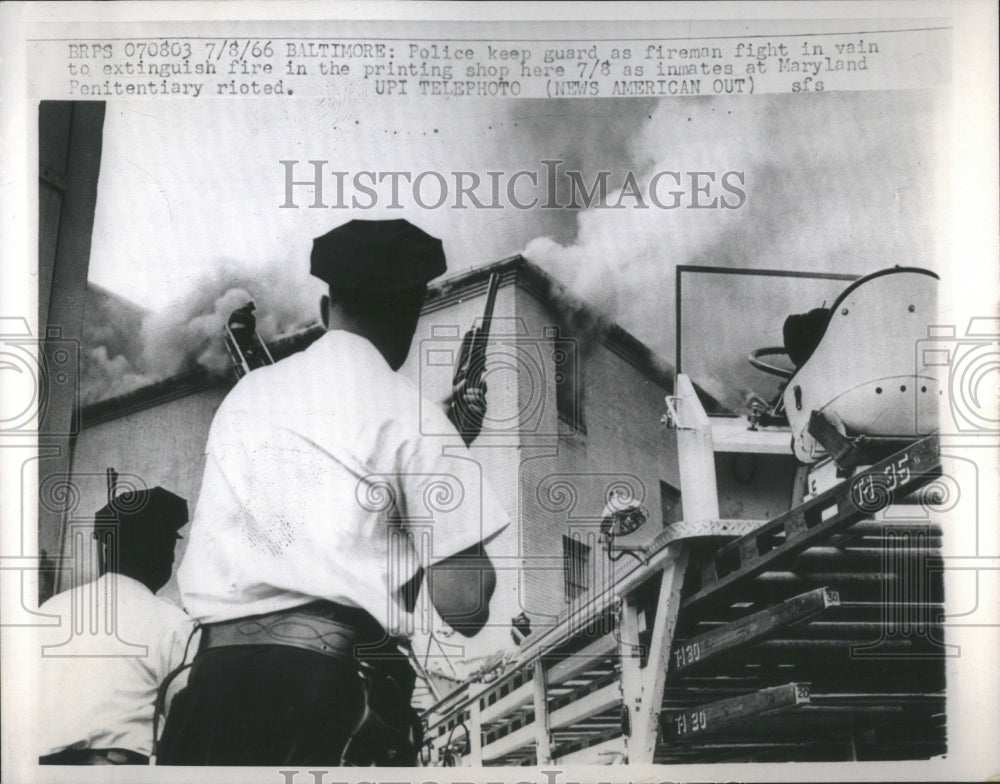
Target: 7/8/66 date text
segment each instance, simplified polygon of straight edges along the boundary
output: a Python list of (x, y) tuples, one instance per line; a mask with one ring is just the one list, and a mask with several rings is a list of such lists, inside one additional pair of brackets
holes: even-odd
[(246, 60), (273, 57), (276, 53), (273, 41), (251, 39), (190, 40), (153, 39), (90, 43), (68, 43), (68, 60), (109, 60), (121, 57), (131, 60), (148, 58), (183, 59), (198, 57), (219, 61), (225, 58)]
[[(276, 45), (270, 40), (242, 39), (202, 40), (197, 41), (161, 39), (68, 44), (69, 95), (74, 96), (101, 97), (126, 96), (182, 96), (199, 97), (202, 93), (219, 96), (256, 95), (293, 95), (293, 90), (280, 79), (264, 79), (275, 74), (275, 66), (269, 59), (278, 54)], [(184, 81), (183, 77), (200, 77), (217, 75), (237, 78), (216, 82)]]
[[(177, 59), (204, 58), (218, 62), (226, 59), (255, 60), (283, 56), (294, 58), (315, 58), (319, 57), (375, 59), (393, 58), (395, 49), (382, 42), (352, 41), (316, 41), (304, 42), (286, 41), (283, 46), (271, 40), (255, 39), (217, 39), (181, 40), (162, 39), (158, 40), (135, 40), (92, 43), (69, 43), (68, 56), (70, 60), (109, 60), (122, 57), (129, 59), (164, 58)], [(472, 49), (467, 49), (468, 58), (472, 58)], [(416, 45), (411, 45), (411, 49), (417, 49)]]

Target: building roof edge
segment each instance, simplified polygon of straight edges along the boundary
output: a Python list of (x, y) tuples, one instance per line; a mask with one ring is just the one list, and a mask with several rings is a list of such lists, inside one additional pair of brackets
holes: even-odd
[[(521, 255), (517, 254), (488, 264), (460, 271), (429, 286), (422, 313), (431, 313), (486, 290), (491, 273), (501, 274), (501, 286), (512, 283), (554, 310), (560, 319), (572, 323), (586, 323), (596, 330), (603, 345), (669, 392), (673, 389), (673, 371), (669, 363), (624, 328), (600, 314), (596, 309), (574, 296), (555, 278)], [(75, 416), (81, 427), (89, 427), (202, 390), (232, 386), (232, 379), (218, 377), (199, 369), (176, 375), (114, 397), (81, 406)], [(323, 334), (323, 328), (317, 323), (302, 330), (268, 341), (268, 347), (276, 360), (301, 351)]]

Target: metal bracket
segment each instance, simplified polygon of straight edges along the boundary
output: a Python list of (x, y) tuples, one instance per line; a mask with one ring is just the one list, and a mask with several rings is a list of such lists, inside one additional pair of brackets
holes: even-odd
[(843, 475), (860, 465), (869, 464), (874, 462), (866, 452), (864, 447), (865, 441), (864, 436), (852, 439), (841, 434), (820, 411), (813, 410), (811, 413), (808, 425), (808, 433), (819, 442), (835, 460)]
[(677, 410), (677, 404), (683, 400), (680, 396), (665, 396), (664, 401), (668, 412), (661, 418), (661, 422), (669, 428), (680, 430), (693, 430), (693, 427), (686, 427), (682, 425), (680, 417)]

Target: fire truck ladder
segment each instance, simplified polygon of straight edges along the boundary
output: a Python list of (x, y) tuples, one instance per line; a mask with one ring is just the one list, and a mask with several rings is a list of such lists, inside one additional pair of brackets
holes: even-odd
[(526, 640), (516, 667), (490, 683), (465, 684), (425, 712), (425, 765), (480, 765), (885, 759), (923, 758), (944, 752), (944, 646), (939, 638), (943, 588), (938, 568), (941, 527), (913, 515), (890, 515), (940, 474), (938, 442), (934, 435), (918, 441), (769, 521), (720, 520), (710, 424), (687, 377), (678, 377), (678, 396), (667, 404), (676, 431), (686, 520), (668, 527), (645, 548), (642, 560), (617, 575), (612, 587), (544, 633)]
[(256, 320), (252, 313), (255, 308), (252, 300), (232, 313), (224, 329), (224, 342), (231, 361), (233, 370), (238, 380), (251, 371), (263, 366), (273, 364), (274, 360), (267, 347), (256, 330)]

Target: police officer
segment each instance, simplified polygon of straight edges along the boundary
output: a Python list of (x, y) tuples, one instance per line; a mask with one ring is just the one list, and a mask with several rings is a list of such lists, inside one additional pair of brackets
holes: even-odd
[[(178, 577), (187, 610), (203, 624), (202, 643), (187, 686), (174, 700), (157, 758), (160, 764), (284, 765), (415, 764), (419, 723), (409, 704), (415, 676), (401, 652), (414, 625), (415, 597), (422, 584), (439, 616), (461, 635), (472, 636), (487, 622), (496, 575), (483, 546), (509, 522), (498, 503), (442, 409), (422, 405), (417, 387), (397, 373), (408, 355), (428, 282), (446, 270), (441, 242), (404, 220), (372, 221), (353, 220), (314, 240), (310, 271), (330, 285), (320, 304), (327, 332), (305, 351), (246, 375), (222, 402), (209, 431), (204, 478), (188, 547)], [(426, 499), (440, 481), (453, 483), (455, 503), (426, 512)], [(466, 390), (465, 409), (481, 424), (486, 405), (481, 390)], [(422, 434), (449, 431), (452, 449)]]
[[(158, 687), (181, 662), (194, 625), (180, 608), (154, 595), (170, 579), (178, 531), (188, 520), (187, 501), (160, 487), (122, 493), (95, 514), (95, 527), (110, 533), (107, 549), (99, 553), (100, 578), (61, 593), (41, 605), (41, 613), (62, 617), (62, 639), (47, 647), (42, 660), (42, 689), (50, 710), (41, 724), (42, 744), (40, 764), (147, 764), (153, 743), (153, 716)], [(75, 608), (86, 608), (104, 630), (109, 619), (114, 619), (113, 634), (102, 637), (65, 636)], [(121, 645), (131, 644), (133, 655), (122, 655)], [(77, 650), (77, 643), (85, 645), (86, 650)]]

